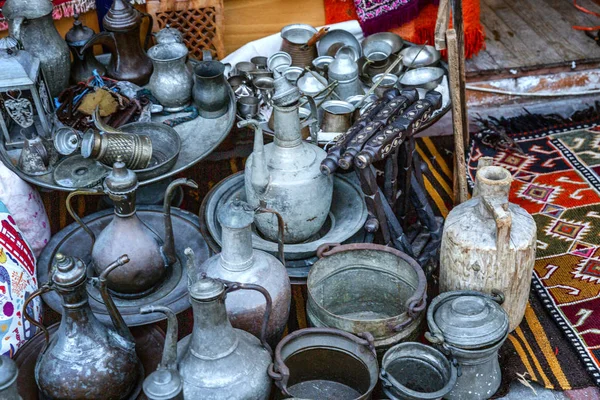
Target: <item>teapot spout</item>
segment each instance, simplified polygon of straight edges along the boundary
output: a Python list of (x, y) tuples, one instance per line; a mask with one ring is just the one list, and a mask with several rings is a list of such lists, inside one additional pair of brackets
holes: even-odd
[(175, 190), (178, 186), (187, 186), (198, 190), (198, 185), (194, 180), (183, 178), (179, 178), (170, 183), (166, 190), (163, 204), (164, 208), (163, 212), (164, 218), (164, 238), (163, 255), (168, 266), (172, 265), (177, 261), (175, 251), (175, 247), (171, 215), (171, 205)]
[(258, 121), (250, 119), (248, 120), (241, 121), (236, 125), (240, 128), (248, 126), (252, 126), (255, 130), (255, 134), (253, 150), (253, 162), (251, 172), (251, 183), (254, 190), (257, 194), (262, 195), (266, 192), (269, 182), (269, 173), (267, 167), (266, 159), (264, 151), (264, 146), (263, 133)]
[(146, 306), (140, 309), (140, 314), (147, 314), (155, 312), (159, 312), (165, 314), (167, 318), (167, 330), (165, 338), (162, 360), (156, 369), (171, 369), (176, 370), (177, 351), (178, 323), (175, 313), (170, 308), (162, 306)]

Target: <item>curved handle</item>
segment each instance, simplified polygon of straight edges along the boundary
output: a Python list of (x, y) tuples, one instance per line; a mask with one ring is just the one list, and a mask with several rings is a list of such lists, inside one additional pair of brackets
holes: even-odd
[(144, 12), (140, 12), (142, 16), (142, 18), (147, 18), (149, 21), (148, 26), (145, 37), (144, 44), (144, 50), (147, 50), (152, 36), (153, 23), (154, 23), (152, 16), (149, 14)]
[(306, 98), (310, 108), (310, 113), (309, 120), (313, 121), (309, 124), (309, 129), (312, 143), (318, 146), (318, 136), (319, 128), (321, 125), (321, 120), (319, 119), (318, 108), (315, 101), (313, 97), (307, 95)]
[(198, 184), (193, 180), (185, 178), (179, 178), (169, 184), (165, 192), (163, 207), (164, 228), (165, 230), (164, 237), (163, 254), (166, 259), (168, 266), (172, 265), (177, 261), (175, 253), (175, 247), (174, 238), (171, 215), (171, 204), (174, 194), (175, 189), (180, 186), (187, 186), (198, 190)]
[(307, 328), (295, 331), (283, 338), (276, 347), (274, 361), (270, 366), (268, 370), (268, 374), (285, 396), (294, 396), (287, 390), (287, 385), (290, 375), (290, 371), (283, 359), (281, 353), (282, 348), (290, 341), (302, 336), (313, 334), (327, 334), (340, 336), (354, 342), (358, 345), (366, 347), (376, 359), (377, 357), (373, 336), (367, 332), (354, 335), (344, 331), (332, 328)]
[(108, 31), (103, 31), (96, 34), (88, 40), (80, 50), (80, 53), (84, 53), (87, 49), (97, 44), (100, 44), (105, 46), (109, 49), (110, 53), (114, 55), (116, 51), (116, 42), (113, 33)]
[(67, 210), (70, 215), (82, 228), (91, 238), (92, 242), (91, 248), (93, 249), (95, 243), (96, 237), (94, 233), (82, 220), (79, 216), (73, 209), (71, 203), (71, 199), (76, 196), (81, 195), (104, 195), (103, 191), (99, 189), (93, 189), (91, 190), (79, 190), (69, 193), (66, 199), (66, 206)]
[(270, 346), (266, 340), (266, 335), (268, 327), (268, 323), (272, 310), (272, 299), (270, 295), (267, 290), (263, 287), (259, 285), (246, 283), (234, 282), (218, 279), (226, 285), (226, 293), (228, 293), (239, 290), (252, 290), (260, 292), (265, 298), (266, 304), (265, 311), (261, 328), (261, 332), (260, 339), (261, 343), (265, 349), (269, 352), (270, 356), (272, 356), (273, 352)]
[(277, 218), (278, 222), (278, 254), (280, 261), (285, 268), (286, 262), (285, 264), (284, 241), (284, 237), (285, 223), (281, 214), (274, 210), (258, 206), (255, 210), (255, 213), (259, 214), (266, 213), (274, 214)]
[(45, 344), (40, 353), (44, 353), (46, 349), (49, 344), (49, 333), (47, 329), (40, 323), (30, 316), (27, 311), (27, 307), (34, 298), (39, 296), (53, 289), (50, 282), (43, 285), (37, 290), (32, 293), (25, 301), (23, 307), (23, 315), (28, 322), (35, 326), (39, 329), (44, 333), (45, 340)]
[(170, 308), (163, 306), (151, 306), (153, 305), (140, 308), (140, 314), (147, 314), (155, 312), (159, 312), (165, 314), (167, 318), (167, 330), (165, 338), (163, 353), (161, 361), (156, 369), (170, 369), (177, 370), (177, 349), (178, 327), (178, 323), (176, 315)]
[(21, 17), (17, 17), (13, 19), (12, 20), (8, 27), (9, 27), (9, 34), (13, 37), (20, 43), (22, 42), (21, 27), (27, 18)]
[(508, 203), (506, 198), (499, 196), (481, 196), (482, 202), (486, 209), (490, 212), (494, 219), (496, 224), (496, 236), (497, 260), (503, 260), (507, 255), (510, 248), (510, 235), (512, 223), (512, 218), (511, 214), (508, 210)]
[[(202, 52), (202, 57), (203, 55), (202, 61), (211, 61), (213, 60), (211, 51), (207, 49), (203, 49)], [(231, 68), (231, 65), (230, 66)]]

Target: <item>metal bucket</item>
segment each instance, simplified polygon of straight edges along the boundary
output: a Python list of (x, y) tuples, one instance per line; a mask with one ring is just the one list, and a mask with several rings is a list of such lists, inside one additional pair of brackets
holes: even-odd
[(269, 369), (269, 374), (284, 396), (306, 399), (333, 400), (363, 400), (370, 399), (378, 379), (378, 368), (376, 355), (373, 347), (372, 336), (368, 333), (363, 335), (364, 339), (336, 329), (326, 328), (308, 328), (296, 331), (285, 337), (276, 347), (274, 362)]
[(420, 343), (406, 342), (397, 345), (388, 350), (383, 357), (380, 374), (384, 393), (392, 400), (432, 400), (441, 399), (450, 392), (456, 383), (457, 377), (457, 370), (447, 358), (438, 350)]
[(309, 320), (314, 326), (336, 328), (352, 333), (369, 332), (375, 337), (375, 345), (379, 354), (401, 341), (414, 340), (418, 338), (426, 304), (426, 278), (421, 268), (412, 258), (394, 248), (372, 244), (349, 244), (333, 247), (326, 245), (321, 246), (317, 252), (319, 259), (312, 267), (307, 279), (307, 313)]

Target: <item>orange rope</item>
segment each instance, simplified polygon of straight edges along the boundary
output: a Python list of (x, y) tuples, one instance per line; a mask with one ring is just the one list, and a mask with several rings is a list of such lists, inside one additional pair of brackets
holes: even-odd
[[(592, 15), (598, 17), (600, 17), (600, 13), (595, 12), (587, 9), (577, 4), (577, 0), (573, 0), (575, 8), (587, 14)], [(583, 26), (572, 26), (573, 29), (583, 31), (595, 31), (600, 30), (600, 26), (585, 27)]]

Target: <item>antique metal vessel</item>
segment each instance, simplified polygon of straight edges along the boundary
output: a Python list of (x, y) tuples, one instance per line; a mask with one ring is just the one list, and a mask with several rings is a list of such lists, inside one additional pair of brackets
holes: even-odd
[(73, 57), (72, 60), (70, 75), (70, 80), (72, 84), (85, 81), (93, 75), (94, 70), (100, 75), (106, 74), (106, 68), (96, 58), (93, 52), (93, 48), (87, 48), (84, 52), (80, 52), (86, 42), (94, 36), (94, 31), (90, 28), (84, 25), (79, 19), (79, 14), (75, 14), (73, 26), (65, 35), (65, 39)]
[(105, 31), (98, 33), (87, 42), (81, 50), (82, 53), (96, 44), (106, 45), (111, 54), (110, 62), (107, 69), (107, 75), (113, 79), (129, 81), (139, 85), (145, 85), (149, 80), (153, 70), (152, 62), (145, 52), (140, 41), (140, 30), (143, 18), (147, 18), (150, 22), (145, 37), (145, 44), (147, 44), (152, 30), (152, 18), (147, 14), (143, 14), (138, 11), (126, 0), (114, 0), (109, 10), (103, 19), (103, 27)]
[(282, 40), (281, 51), (288, 53), (291, 57), (292, 61), (291, 65), (303, 68), (311, 65), (312, 60), (318, 56), (315, 43), (308, 45), (309, 40), (317, 33), (317, 29), (307, 24), (292, 24), (286, 26), (281, 29), (281, 36)]
[(270, 71), (276, 72), (281, 72), (287, 68), (292, 65), (292, 58), (287, 52), (283, 51), (279, 51), (271, 55), (268, 59), (267, 64)]
[(352, 333), (370, 332), (374, 337), (374, 344), (380, 354), (392, 346), (402, 341), (417, 340), (420, 335), (420, 326), (425, 314), (426, 298), (426, 279), (422, 269), (412, 258), (394, 248), (378, 245), (361, 243), (335, 246), (322, 245), (317, 252), (319, 259), (312, 267), (307, 279), (307, 316), (312, 325), (319, 327), (328, 327), (340, 329)]
[(456, 290), (476, 290), (491, 294), (494, 290), (503, 292), (505, 299), (503, 307), (509, 316), (511, 332), (519, 325), (524, 315), (528, 299), (535, 259), (537, 229), (534, 219), (521, 207), (509, 202), (508, 197), (512, 178), (510, 172), (503, 168), (494, 166), (481, 166), (476, 173), (476, 188), (472, 199), (456, 207), (448, 215), (442, 237), (440, 261), (440, 288), (442, 292)]
[(127, 168), (134, 170), (145, 169), (149, 165), (152, 158), (153, 150), (153, 144), (149, 136), (145, 135), (131, 134), (126, 133), (98, 132), (90, 130), (83, 135), (81, 146), (81, 155), (85, 158), (91, 158), (109, 166), (118, 161), (123, 162)]
[[(177, 358), (177, 368), (183, 382), (183, 393), (185, 399), (227, 400), (268, 399), (271, 385), (267, 370), (271, 362), (271, 350), (265, 339), (271, 304), (270, 296), (266, 290), (256, 285), (229, 282), (225, 285), (222, 281), (202, 276), (197, 281), (195, 271), (191, 271), (189, 293), (194, 315), (194, 326), (192, 334), (185, 337), (175, 345), (176, 335), (168, 335), (165, 342), (165, 352), (168, 359)], [(248, 332), (233, 328), (227, 316), (225, 299), (228, 292), (241, 289), (257, 290), (264, 295), (267, 303), (263, 320), (260, 340)], [(156, 311), (169, 313), (168, 309), (147, 307), (140, 311), (146, 313)], [(185, 253), (193, 259), (193, 252), (188, 248)], [(174, 324), (178, 321), (173, 317), (169, 318), (169, 324)]]
[(286, 399), (290, 397), (325, 400), (363, 400), (370, 399), (378, 379), (379, 371), (371, 334), (366, 333), (359, 337), (340, 330), (328, 328), (308, 328), (296, 331), (286, 336), (278, 345), (275, 351), (274, 362), (269, 369), (269, 374)]
[(166, 24), (165, 28), (164, 28), (153, 34), (156, 44), (169, 44), (176, 43), (185, 44), (182, 33), (178, 29), (170, 27), (170, 24)]
[[(263, 251), (252, 249), (252, 226), (255, 214), (269, 211), (262, 209), (255, 210), (246, 203), (238, 200), (233, 200), (218, 211), (218, 219), (221, 226), (221, 238), (222, 248), (221, 253), (207, 260), (199, 267), (198, 271), (210, 277), (231, 281), (253, 284), (259, 284), (269, 292), (272, 300), (272, 310), (270, 314), (266, 340), (271, 344), (276, 344), (282, 335), (288, 320), (291, 298), (291, 288), (283, 257), (283, 224), (280, 225), (280, 260)], [(258, 293), (233, 292), (226, 297), (226, 307), (231, 324), (236, 328), (244, 330), (260, 337), (261, 327), (265, 306), (263, 297)]]
[(328, 79), (329, 83), (337, 80), (338, 84), (334, 90), (339, 97), (342, 100), (355, 95), (363, 94), (361, 83), (359, 80), (359, 70), (358, 65), (347, 52), (340, 52), (335, 58), (328, 67)]
[(318, 43), (318, 52), (320, 56), (324, 56), (328, 55), (333, 56), (341, 47), (348, 46), (353, 48), (358, 57), (353, 60), (356, 61), (362, 54), (362, 49), (361, 45), (353, 34), (343, 29), (333, 29), (328, 31)]
[(70, 60), (69, 48), (55, 27), (52, 12), (53, 6), (51, 1), (45, 0), (7, 0), (2, 9), (3, 14), (8, 21), (10, 35), (19, 40), (25, 49), (39, 60), (52, 97), (58, 96), (60, 92), (68, 86), (69, 82)]
[[(198, 188), (194, 181), (183, 178), (175, 180), (167, 187), (164, 204), (164, 240), (140, 220), (136, 213), (136, 192), (138, 188), (137, 174), (125, 167), (124, 163), (117, 162), (104, 182), (104, 192), (77, 191), (70, 194), (67, 198), (67, 209), (72, 216), (92, 238), (92, 264), (97, 274), (102, 274), (108, 261), (117, 254), (127, 253), (132, 261), (108, 277), (108, 287), (122, 297), (138, 298), (147, 295), (163, 280), (168, 268), (175, 264), (174, 240), (170, 210), (170, 202), (175, 188), (182, 185)], [(79, 194), (103, 194), (105, 192), (114, 203), (114, 218), (97, 236), (78, 216), (72, 209), (70, 202), (73, 197)]]
[(384, 393), (392, 400), (433, 400), (442, 399), (456, 385), (457, 375), (457, 368), (447, 359), (444, 354), (430, 346), (415, 342), (406, 342), (398, 344), (386, 351), (381, 364), (380, 377)]
[[(333, 190), (333, 177), (320, 174), (320, 163), (326, 156), (326, 152), (315, 145), (302, 140), (298, 110), (300, 95), (298, 88), (294, 87), (282, 75), (275, 80), (275, 92), (273, 96), (274, 128), (274, 142), (263, 146), (262, 130), (257, 121), (241, 121), (238, 126), (254, 125), (255, 129), (254, 151), (248, 158), (245, 169), (245, 179), (246, 201), (253, 207), (263, 206), (281, 214), (286, 224), (285, 243), (298, 243), (309, 239), (321, 229), (329, 213)], [(277, 219), (271, 215), (258, 215), (255, 219), (256, 227), (269, 240), (276, 241), (278, 229)]]
[(51, 338), (43, 326), (26, 314), (27, 320), (45, 332), (47, 344), (40, 353), (35, 369), (36, 382), (44, 398), (60, 400), (77, 399), (124, 399), (135, 398), (140, 391), (143, 377), (143, 368), (135, 351), (135, 342), (106, 288), (107, 276), (130, 261), (126, 254), (102, 269), (103, 273), (97, 278), (92, 278), (99, 289), (106, 307), (110, 314), (113, 326), (109, 328), (98, 321), (94, 315), (88, 303), (86, 267), (81, 260), (59, 254), (55, 256), (51, 281), (32, 294), (25, 303), (24, 308), (36, 296), (53, 289), (63, 298), (63, 314), (60, 328)]
[(192, 97), (193, 79), (193, 75), (186, 63), (188, 54), (188, 49), (184, 44), (178, 43), (171, 43), (169, 44), (159, 44), (149, 49), (148, 54), (153, 63), (154, 69), (149, 82), (149, 87), (152, 93), (164, 108), (165, 111), (172, 112), (177, 112), (182, 110), (189, 105)]
[(351, 127), (355, 108), (351, 103), (345, 101), (335, 100), (328, 100), (322, 104), (323, 116), (321, 120), (321, 128), (323, 132), (330, 132), (343, 133)]
[(17, 390), (17, 379), (19, 372), (17, 368), (16, 364), (13, 360), (6, 356), (0, 355), (0, 399), (7, 400), (22, 400)]
[(199, 109), (200, 116), (210, 119), (214, 119), (222, 116), (229, 110), (229, 86), (225, 78), (225, 65), (219, 61), (210, 59), (210, 52), (204, 51), (203, 61), (197, 63), (194, 69), (195, 77), (195, 82), (192, 93), (195, 102)]
[(453, 389), (443, 397), (452, 400), (482, 400), (490, 398), (500, 387), (501, 379), (501, 372), (498, 357), (498, 351), (508, 336), (509, 328), (508, 316), (498, 302), (502, 302), (503, 298), (502, 294), (497, 294), (492, 297), (479, 292), (471, 291), (454, 291), (440, 294), (431, 302), (427, 312), (427, 322), (430, 330), (424, 336), (449, 357), (453, 363), (458, 363), (460, 374)]

